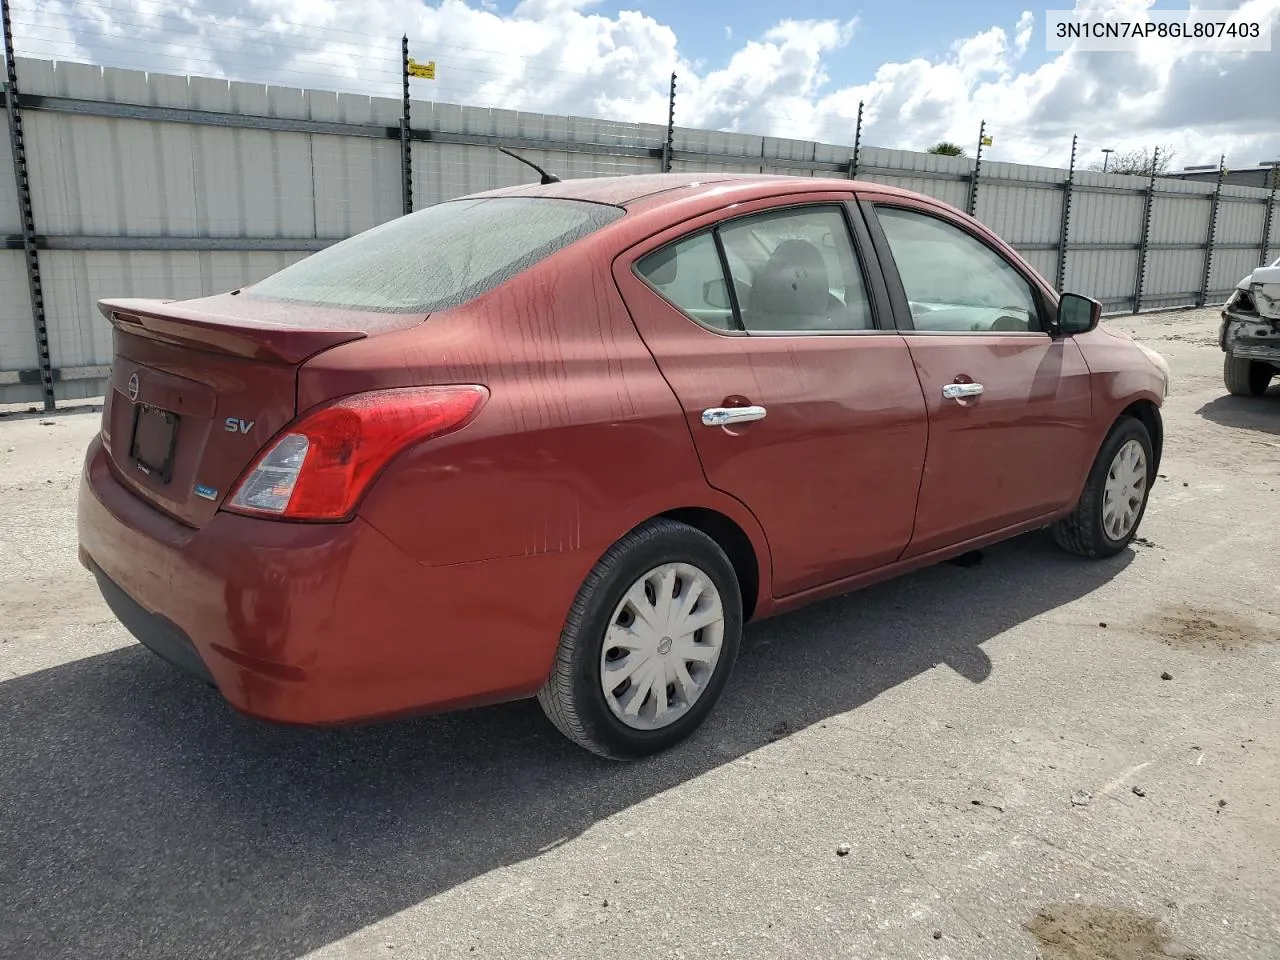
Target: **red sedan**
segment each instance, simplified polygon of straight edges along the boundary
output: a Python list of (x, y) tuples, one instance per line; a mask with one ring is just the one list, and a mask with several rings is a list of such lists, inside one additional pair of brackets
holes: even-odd
[(568, 738), (607, 757), (632, 758), (674, 745), (706, 719), (728, 680), (746, 623), (1045, 526), (1064, 548), (1095, 559), (1123, 551), (1138, 530), (1160, 458), (1168, 368), (1158, 355), (1099, 325), (1098, 302), (1053, 291), (1017, 253), (974, 219), (927, 197), (859, 181), (759, 176), (662, 174), (525, 185), (442, 203), (363, 232), (239, 291), (190, 301), (105, 300), (100, 307), (114, 326), (115, 357), (100, 435), (89, 446), (79, 502), (80, 554), (119, 619), (153, 652), (213, 684), (239, 711), (280, 722), (324, 724), (534, 696)]

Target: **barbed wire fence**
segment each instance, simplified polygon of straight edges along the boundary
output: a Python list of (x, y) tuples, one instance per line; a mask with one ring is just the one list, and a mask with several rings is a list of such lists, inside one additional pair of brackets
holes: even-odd
[(635, 173), (732, 171), (836, 177), (891, 184), (933, 195), (984, 221), (1018, 248), (1053, 285), (1096, 295), (1111, 312), (1203, 303), (1233, 286), (1241, 269), (1280, 244), (1274, 230), (1275, 177), (1270, 193), (1234, 187), (1085, 171), (1079, 139), (1064, 131), (1060, 166), (1041, 167), (1001, 162), (1000, 155), (1045, 155), (1043, 142), (983, 121), (957, 158), (869, 146), (878, 105), (858, 103), (843, 146), (805, 139), (802, 122), (766, 104), (752, 114), (769, 135), (679, 127), (680, 70), (669, 63), (597, 60), (571, 67), (567, 50), (516, 53), (497, 38), (473, 43), (384, 31), (188, 10), (178, 27), (165, 0), (1, 0), (11, 21), (19, 88), (5, 92), (17, 202), (12, 210), (0, 184), (0, 377), (0, 398), (38, 394), (46, 405), (99, 391), (111, 350), (109, 333), (92, 308), (98, 298), (117, 295), (195, 297), (250, 282), (340, 238), (443, 199), (534, 179), (528, 169), (496, 148), (510, 148), (565, 178)]

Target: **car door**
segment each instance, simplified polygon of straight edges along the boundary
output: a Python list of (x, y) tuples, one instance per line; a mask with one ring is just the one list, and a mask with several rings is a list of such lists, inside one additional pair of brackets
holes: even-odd
[(892, 195), (863, 194), (860, 202), (883, 269), (896, 320), (906, 340), (929, 412), (929, 439), (914, 532), (905, 559), (1045, 516), (1070, 504), (1075, 497), (1082, 464), (1088, 462), (1091, 403), (1090, 373), (1074, 339), (1051, 336), (1049, 319), (1056, 300), (1047, 286), (1014, 253), (991, 234), (939, 205)]
[(744, 502), (759, 521), (771, 547), (773, 595), (782, 597), (895, 561), (910, 540), (926, 446), (926, 408), (904, 338), (892, 326), (883, 278), (863, 260), (871, 245), (851, 194), (839, 193), (735, 204), (731, 217), (722, 212), (686, 222), (640, 244), (615, 261), (615, 278), (637, 327), (682, 406), (709, 484)]

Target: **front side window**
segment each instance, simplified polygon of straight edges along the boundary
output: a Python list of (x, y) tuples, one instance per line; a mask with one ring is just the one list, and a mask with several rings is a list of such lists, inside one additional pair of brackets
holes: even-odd
[[(841, 208), (832, 205), (785, 209), (740, 218), (672, 243), (638, 260), (635, 270), (648, 284), (689, 317), (715, 329), (765, 333), (842, 332), (873, 329), (871, 308), (857, 257)], [(726, 282), (724, 265), (726, 261), (733, 286), (733, 297)]]
[(486, 293), (537, 262), (623, 216), (623, 209), (607, 205), (554, 198), (495, 197), (443, 202), (379, 225), (316, 253), (272, 275), (245, 291), (245, 297), (378, 312), (424, 313), (457, 306)]
[(1009, 262), (966, 231), (927, 214), (891, 207), (877, 207), (877, 213), (908, 299), (913, 325), (917, 330), (949, 332), (1021, 332), (1042, 330), (1037, 303), (1032, 286)]

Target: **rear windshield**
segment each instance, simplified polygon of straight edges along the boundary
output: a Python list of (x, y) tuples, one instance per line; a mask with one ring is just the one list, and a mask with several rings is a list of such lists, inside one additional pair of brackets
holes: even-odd
[(318, 252), (274, 274), (244, 291), (246, 297), (382, 312), (428, 312), (460, 305), (490, 290), (548, 256), (621, 217), (625, 211), (616, 207), (579, 201), (547, 198), (498, 197), (443, 202), (382, 224)]

